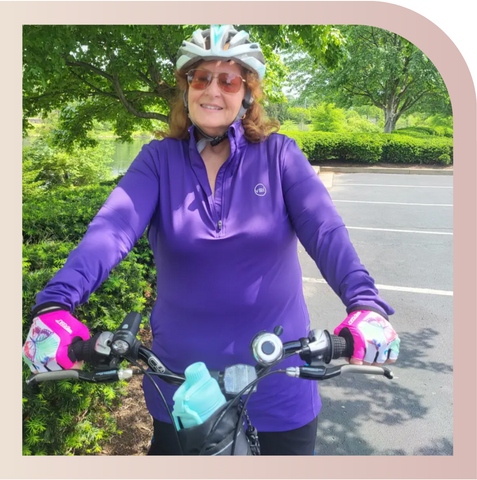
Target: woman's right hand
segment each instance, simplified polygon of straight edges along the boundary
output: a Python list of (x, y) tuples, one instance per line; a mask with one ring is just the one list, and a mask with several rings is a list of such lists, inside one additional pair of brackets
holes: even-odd
[(73, 360), (68, 355), (68, 346), (76, 339), (88, 340), (90, 336), (88, 328), (82, 323), (71, 315), (68, 311), (62, 310), (58, 310), (38, 314), (33, 320), (32, 324), (25, 343), (23, 346), (23, 357), (33, 373), (43, 372), (81, 367), (81, 365)]

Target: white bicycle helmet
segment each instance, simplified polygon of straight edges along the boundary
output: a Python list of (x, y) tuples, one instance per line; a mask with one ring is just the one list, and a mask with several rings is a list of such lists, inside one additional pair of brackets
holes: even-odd
[(182, 72), (200, 60), (208, 61), (215, 60), (233, 59), (245, 68), (254, 72), (258, 75), (259, 79), (262, 80), (265, 73), (265, 59), (259, 44), (250, 42), (248, 33), (244, 31), (238, 31), (231, 25), (212, 25), (208, 30), (196, 30), (189, 41), (184, 41), (178, 52), (178, 59), (176, 63), (176, 68)]
[[(259, 81), (263, 79), (265, 72), (265, 58), (258, 44), (250, 42), (248, 33), (244, 31), (237, 31), (232, 25), (211, 25), (210, 29), (195, 31), (189, 41), (183, 41), (178, 53), (176, 68), (180, 71), (185, 71), (199, 61), (226, 60), (233, 60), (247, 69), (257, 74)], [(199, 153), (205, 146), (209, 141), (213, 147), (228, 137), (228, 131), (221, 136), (211, 137), (204, 132), (190, 119), (195, 126), (204, 137), (198, 144)], [(234, 122), (240, 119), (253, 102), (251, 91), (247, 88), (241, 107)], [(184, 103), (186, 112), (189, 116), (187, 92), (184, 92)]]

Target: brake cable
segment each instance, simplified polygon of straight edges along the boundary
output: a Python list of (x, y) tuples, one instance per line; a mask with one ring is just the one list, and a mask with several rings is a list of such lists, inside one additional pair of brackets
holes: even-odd
[(128, 359), (132, 364), (139, 368), (142, 373), (148, 377), (159, 394), (163, 402), (167, 412), (171, 420), (176, 439), (179, 447), (180, 456), (184, 455), (178, 433), (177, 429), (175, 425), (174, 419), (163, 394), (159, 387), (154, 380), (153, 376), (138, 363), (134, 360)]

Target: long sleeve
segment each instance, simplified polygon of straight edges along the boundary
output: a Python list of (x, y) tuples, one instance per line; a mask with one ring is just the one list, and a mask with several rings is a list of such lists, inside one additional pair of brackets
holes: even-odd
[(36, 296), (36, 306), (52, 302), (68, 306), (72, 312), (76, 306), (87, 302), (88, 298), (108, 276), (110, 272), (130, 251), (144, 232), (157, 206), (159, 191), (159, 178), (157, 164), (157, 151), (153, 146), (154, 142), (144, 146), (128, 170), (89, 225), (86, 233), (80, 243), (70, 254), (64, 266), (55, 275), (42, 292)]
[(361, 308), (366, 308), (377, 311), (385, 316), (393, 314), (394, 310), (379, 296), (372, 277), (361, 263), (355, 249), (350, 240), (348, 232), (325, 187), (294, 140), (289, 139), (285, 144), (282, 151), (282, 182), (285, 201), (292, 224), (300, 241), (308, 253), (315, 261), (323, 277), (345, 305), (348, 313)]

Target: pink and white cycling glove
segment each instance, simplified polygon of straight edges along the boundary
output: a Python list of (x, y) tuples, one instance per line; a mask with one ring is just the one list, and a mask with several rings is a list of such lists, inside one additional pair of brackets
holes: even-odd
[(68, 311), (59, 310), (40, 314), (34, 318), (25, 343), (23, 346), (23, 358), (33, 373), (43, 372), (66, 369), (70, 369), (77, 365), (68, 356), (68, 347), (77, 336), (86, 341), (90, 338), (89, 330), (85, 325), (71, 315)]
[(354, 351), (352, 357), (353, 358), (369, 364), (376, 363), (382, 364), (389, 360), (395, 361), (398, 357), (399, 352), (400, 340), (390, 323), (380, 314), (372, 311), (362, 310), (351, 312), (342, 323), (334, 329), (334, 334), (344, 336), (352, 336), (354, 343)]

